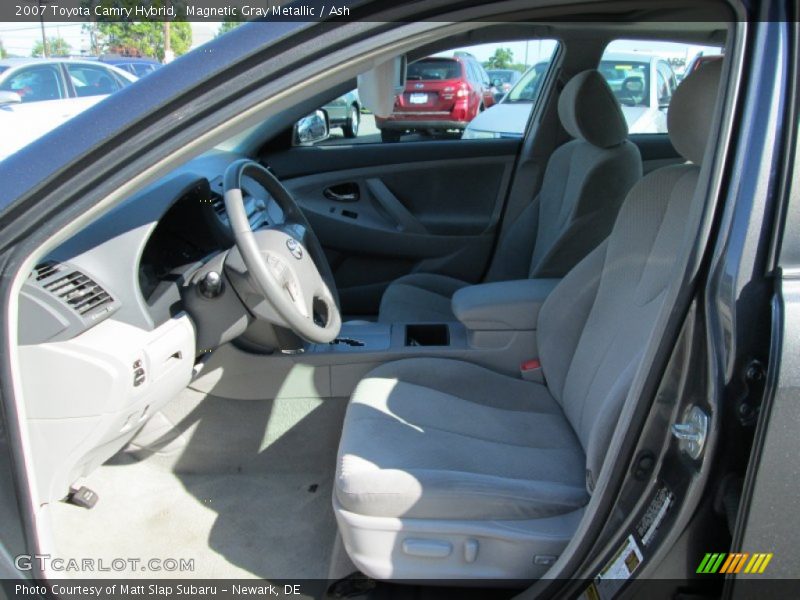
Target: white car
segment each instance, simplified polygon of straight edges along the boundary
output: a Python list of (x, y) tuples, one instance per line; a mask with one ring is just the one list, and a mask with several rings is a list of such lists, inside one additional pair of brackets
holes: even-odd
[[(610, 53), (603, 56), (598, 69), (609, 84), (620, 104), (631, 134), (644, 133), (667, 133), (666, 111), (673, 93), (677, 86), (677, 79), (669, 63), (661, 57), (638, 53)], [(507, 138), (521, 138), (523, 134), (549, 63), (542, 61), (527, 71), (519, 81), (497, 105), (483, 112), (470, 122), (463, 134), (463, 139)]]
[(121, 69), (95, 61), (72, 59), (12, 59), (0, 60), (0, 130), (4, 132), (0, 139), (0, 160), (11, 154), (120, 89), (137, 80), (135, 76)]

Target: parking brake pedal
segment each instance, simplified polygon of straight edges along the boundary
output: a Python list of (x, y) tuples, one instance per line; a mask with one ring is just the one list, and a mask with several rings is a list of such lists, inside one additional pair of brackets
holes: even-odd
[(94, 507), (99, 499), (99, 496), (92, 490), (85, 486), (83, 486), (73, 492), (67, 497), (67, 501), (70, 503), (83, 508), (90, 509)]

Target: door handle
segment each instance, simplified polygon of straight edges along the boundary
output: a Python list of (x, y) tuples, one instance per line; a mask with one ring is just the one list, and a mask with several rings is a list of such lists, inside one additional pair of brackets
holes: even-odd
[(328, 187), (323, 190), (323, 194), (327, 199), (338, 202), (354, 202), (358, 201), (360, 196), (359, 189), (357, 184), (340, 184), (340, 185)]

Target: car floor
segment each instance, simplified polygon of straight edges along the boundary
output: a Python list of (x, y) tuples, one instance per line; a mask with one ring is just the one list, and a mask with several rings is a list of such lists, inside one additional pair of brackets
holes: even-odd
[(89, 510), (59, 501), (50, 508), (56, 554), (63, 558), (97, 558), (109, 565), (113, 558), (195, 559), (193, 572), (111, 572), (104, 575), (120, 577), (264, 578), (317, 579), (342, 577), (354, 570), (340, 548), (331, 501), (337, 447), (347, 398), (289, 398), (274, 400), (230, 400), (187, 389), (155, 417), (134, 443), (91, 474), (85, 483), (100, 496), (97, 505)]

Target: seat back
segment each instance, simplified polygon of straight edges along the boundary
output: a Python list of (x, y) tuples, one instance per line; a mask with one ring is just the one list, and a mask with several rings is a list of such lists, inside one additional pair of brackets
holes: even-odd
[(722, 62), (718, 61), (690, 75), (676, 91), (671, 104), (668, 124), (673, 145), (690, 163), (662, 168), (647, 175), (628, 194), (608, 239), (575, 267), (553, 291), (539, 313), (537, 334), (541, 361), (549, 390), (561, 404), (587, 455), (587, 481), (590, 492), (601, 467), (624, 401), (649, 339), (682, 248), (687, 242), (687, 216), (694, 195), (714, 109)]
[(605, 80), (597, 70), (587, 70), (573, 77), (567, 84), (559, 97), (558, 114), (563, 127), (574, 139), (556, 149), (549, 159), (541, 188), (536, 198), (520, 215), (504, 236), (499, 245), (496, 258), (487, 277), (489, 281), (529, 277), (561, 277), (609, 235), (620, 206), (628, 191), (642, 176), (641, 157), (637, 147), (627, 139), (627, 125), (619, 104)]

